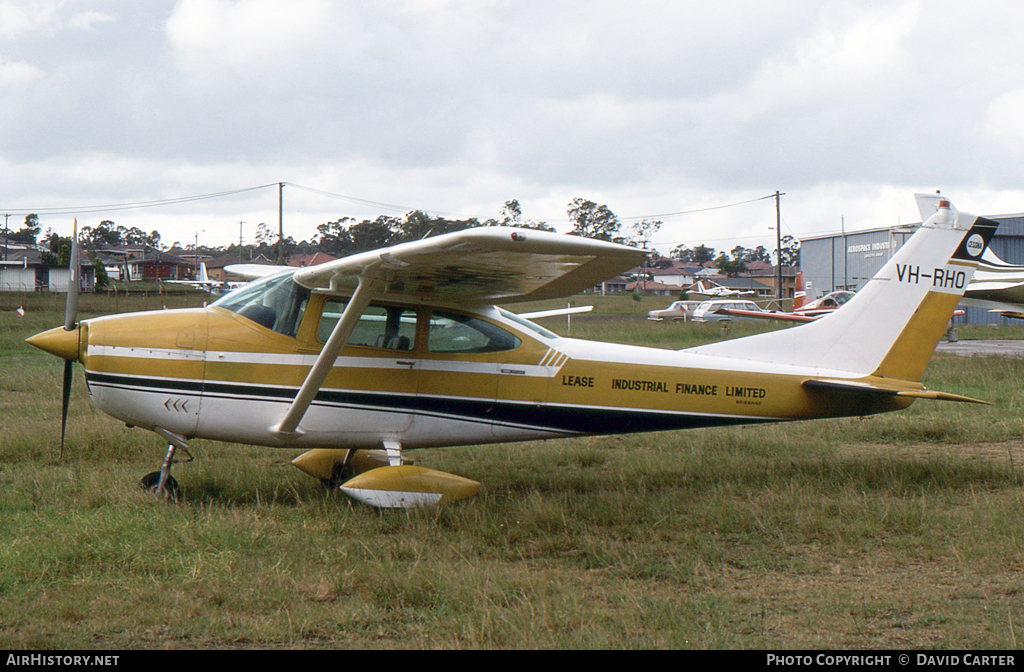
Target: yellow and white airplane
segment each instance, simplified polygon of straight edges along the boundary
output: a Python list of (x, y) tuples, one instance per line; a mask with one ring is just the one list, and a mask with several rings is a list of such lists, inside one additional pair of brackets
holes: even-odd
[(71, 296), (64, 326), (31, 337), (28, 342), (65, 360), (65, 420), (71, 361), (82, 363), (92, 403), (127, 425), (152, 430), (169, 443), (161, 470), (144, 477), (142, 486), (173, 499), (179, 491), (170, 472), (176, 453), (195, 437), (307, 451), (294, 464), (358, 500), (382, 507), (410, 506), (472, 496), (478, 482), (402, 463), (406, 449), (862, 415), (903, 409), (917, 398), (974, 401), (966, 397), (925, 389), (919, 380), (997, 225), (993, 221), (957, 212), (945, 202), (841, 312), (789, 329), (677, 351), (564, 338), (492, 304), (568, 296), (638, 264), (644, 251), (614, 244), (532, 230), (477, 228), (359, 254), (315, 267), (285, 270), (230, 293), (206, 308), (116, 315), (75, 322)]

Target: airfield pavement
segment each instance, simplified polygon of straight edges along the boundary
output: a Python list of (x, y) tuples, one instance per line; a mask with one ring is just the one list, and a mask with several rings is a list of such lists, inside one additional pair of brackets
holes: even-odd
[(965, 356), (991, 356), (1024, 357), (1024, 340), (964, 340), (955, 342), (941, 341), (936, 348), (937, 353), (950, 353)]

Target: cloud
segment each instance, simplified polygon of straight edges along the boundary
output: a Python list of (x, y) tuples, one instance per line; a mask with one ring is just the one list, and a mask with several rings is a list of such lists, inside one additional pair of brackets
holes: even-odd
[[(210, 192), (284, 180), (376, 201), (482, 217), (497, 216), (505, 199), (518, 198), (530, 220), (565, 220), (565, 205), (576, 195), (606, 204), (623, 217), (684, 210), (756, 198), (781, 188), (796, 233), (813, 228), (816, 202), (822, 226), (861, 221), (855, 211), (877, 213), (914, 207), (911, 191), (942, 188), (966, 208), (985, 209), (959, 198), (961, 191), (988, 199), (1021, 183), (1024, 89), (1024, 45), (1016, 34), (1024, 7), (994, 0), (963, 3), (749, 2), (697, 3), (504, 0), (381, 0), (372, 3), (276, 2), (269, 0), (103, 0), (0, 2), (0, 92), (0, 129), (0, 179), (67, 204), (96, 192), (113, 202)], [(763, 233), (774, 218), (770, 208), (756, 216), (740, 209), (707, 216), (721, 238), (738, 231)], [(307, 217), (371, 216), (341, 201), (304, 206)], [(258, 218), (256, 205), (236, 217), (204, 201), (195, 207), (227, 220)], [(665, 231), (683, 241), (686, 217)], [(44, 179), (52, 165), (68, 166), (59, 179)], [(33, 191), (18, 173), (43, 180)]]
[(326, 20), (332, 5), (325, 0), (296, 0), (286, 3), (270, 0), (180, 0), (166, 23), (166, 34), (170, 44), (185, 67), (216, 70), (225, 67), (235, 70), (264, 67), (282, 58), (290, 62), (306, 51), (308, 47), (324, 40), (332, 24)]
[(59, 8), (62, 3), (58, 0), (21, 2), (16, 2), (5, 0), (0, 2), (0, 39), (11, 39), (28, 32), (53, 25), (57, 18)]
[(985, 130), (992, 139), (997, 142), (1024, 142), (1024, 88), (1018, 88), (1004, 93), (991, 102), (987, 109), (985, 117)]
[[(15, 39), (26, 34), (42, 32), (53, 34), (66, 26), (76, 30), (89, 30), (96, 24), (116, 21), (116, 14), (94, 10), (76, 11), (63, 0), (30, 0), (26, 2), (15, 2), (8, 0), (0, 0), (0, 39)], [(70, 13), (69, 18), (64, 17)]]
[(0, 89), (8, 89), (22, 87), (33, 81), (44, 77), (43, 71), (25, 62), (14, 62), (8, 61), (0, 57)]
[(88, 10), (74, 15), (69, 19), (67, 25), (71, 28), (78, 30), (91, 30), (95, 25), (106, 23), (111, 23), (117, 20), (117, 14)]

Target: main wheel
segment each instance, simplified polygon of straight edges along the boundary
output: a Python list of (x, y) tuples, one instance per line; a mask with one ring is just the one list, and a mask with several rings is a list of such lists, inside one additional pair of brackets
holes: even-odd
[(350, 479), (356, 474), (351, 464), (340, 462), (334, 465), (332, 471), (332, 475), (330, 479), (321, 479), (322, 484), (330, 490), (336, 490), (341, 485)]
[(139, 488), (153, 494), (159, 498), (174, 503), (178, 502), (180, 497), (180, 488), (176, 480), (173, 476), (168, 475), (164, 485), (163, 489), (158, 491), (158, 487), (160, 479), (160, 471), (155, 471), (147, 474), (139, 481)]

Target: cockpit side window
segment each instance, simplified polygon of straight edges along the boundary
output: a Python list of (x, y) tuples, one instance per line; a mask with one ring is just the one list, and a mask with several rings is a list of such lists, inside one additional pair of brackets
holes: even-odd
[(482, 353), (512, 350), (519, 347), (521, 340), (512, 334), (497, 326), (474, 317), (437, 311), (430, 316), (427, 340), (428, 350), (433, 352), (468, 353)]
[[(363, 313), (347, 341), (347, 345), (351, 345), (399, 350), (412, 350), (415, 345), (416, 325), (417, 315), (414, 309), (391, 306), (370, 305)], [(326, 343), (344, 310), (347, 303), (337, 301), (326, 301), (318, 330), (318, 340)]]
[(291, 273), (276, 275), (250, 283), (215, 302), (212, 306), (224, 308), (267, 328), (289, 337), (295, 337), (310, 296), (310, 291), (294, 282)]

